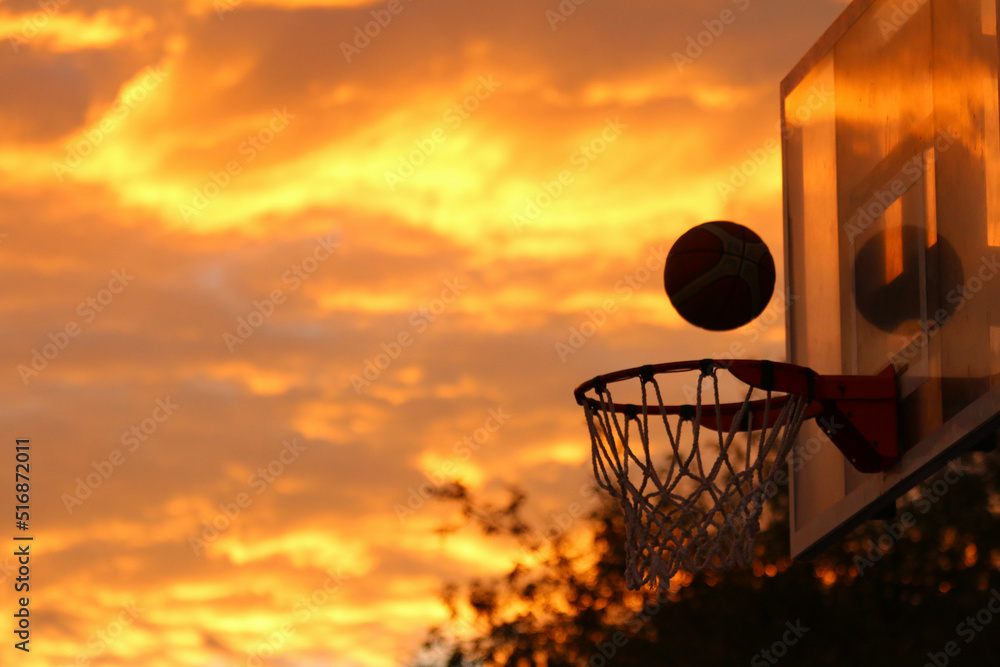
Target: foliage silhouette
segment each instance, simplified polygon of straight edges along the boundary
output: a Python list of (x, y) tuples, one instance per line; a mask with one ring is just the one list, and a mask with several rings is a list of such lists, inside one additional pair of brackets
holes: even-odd
[(474, 526), (498, 540), (512, 540), (521, 547), (523, 557), (504, 578), (448, 588), (442, 597), (457, 621), (463, 608), (475, 618), (472, 636), (442, 628), (430, 628), (423, 652), (412, 665), (457, 667), (476, 664), (516, 667), (644, 666), (703, 667), (770, 664), (859, 666), (876, 665), (1000, 665), (1000, 619), (987, 606), (1000, 610), (1000, 469), (995, 456), (975, 453), (931, 478), (899, 500), (895, 520), (870, 521), (808, 563), (789, 560), (787, 493), (771, 499), (767, 523), (759, 535), (753, 569), (685, 576), (669, 594), (626, 590), (624, 575), (624, 528), (618, 507), (606, 502), (574, 527), (593, 535), (584, 552), (571, 546), (581, 541), (565, 533), (546, 540), (523, 518), (524, 495), (512, 489), (510, 502), (500, 507), (479, 503), (458, 483), (440, 494), (460, 509), (466, 529)]

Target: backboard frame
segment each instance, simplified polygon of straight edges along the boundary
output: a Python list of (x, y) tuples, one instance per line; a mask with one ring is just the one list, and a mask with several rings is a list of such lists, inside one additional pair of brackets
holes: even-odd
[[(991, 439), (1000, 427), (1000, 388), (999, 384), (990, 388), (955, 414), (949, 415), (942, 425), (912, 445), (897, 464), (885, 472), (866, 475), (861, 479), (855, 474), (829, 468), (832, 488), (842, 485), (844, 494), (821, 511), (800, 510), (796, 501), (801, 470), (807, 470), (815, 481), (823, 473), (819, 468), (844, 459), (815, 431), (809, 439), (801, 437), (795, 458), (789, 464), (791, 550), (793, 557), (807, 559), (816, 555), (866, 520), (883, 517), (894, 509), (895, 501), (916, 485), (963, 453)], [(793, 208), (789, 185), (793, 176), (787, 112), (787, 102), (799, 86), (817, 71), (851, 30), (877, 4), (886, 7), (885, 0), (856, 0), (848, 6), (781, 83), (781, 102), (783, 175), (784, 251), (786, 286), (791, 291), (797, 283), (795, 245), (797, 231), (792, 219)], [(798, 355), (796, 318), (801, 307), (793, 291), (786, 313), (786, 358), (790, 363), (812, 366), (813, 360)], [(856, 288), (841, 266), (839, 294), (856, 295)], [(922, 178), (926, 179), (921, 187), (932, 191), (935, 198), (939, 185), (932, 165)], [(818, 372), (852, 374), (846, 360), (838, 356), (837, 368), (815, 368)], [(983, 0), (983, 10), (989, 3), (993, 21), (997, 20), (996, 0)], [(930, 13), (936, 0), (919, 2), (917, 11), (926, 4)], [(938, 221), (937, 209), (928, 209), (927, 218)], [(840, 212), (835, 212), (838, 233), (842, 224)], [(898, 358), (893, 364), (899, 369), (907, 364)], [(852, 477), (853, 488), (848, 489), (846, 477)], [(936, 131), (938, 120), (932, 117), (931, 121)], [(835, 491), (821, 492), (832, 498)], [(903, 395), (911, 389), (900, 387)], [(838, 172), (834, 164), (834, 179)]]

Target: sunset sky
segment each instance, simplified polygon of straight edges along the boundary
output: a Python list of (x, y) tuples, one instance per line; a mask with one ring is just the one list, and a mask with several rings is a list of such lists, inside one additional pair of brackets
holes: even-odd
[(662, 292), (662, 258), (681, 232), (708, 219), (736, 219), (761, 234), (783, 272), (778, 83), (847, 3), (828, 0), (686, 0), (472, 2), (455, 0), (157, 0), (120, 2), (11, 0), (0, 9), (0, 270), (4, 274), (2, 507), (12, 508), (15, 438), (31, 438), (32, 650), (26, 663), (9, 640), (16, 571), (8, 526), (1, 532), (2, 665), (252, 666), (260, 654), (280, 666), (389, 667), (412, 656), (428, 626), (448, 619), (439, 595), (445, 586), (501, 573), (521, 554), (470, 529), (442, 539), (435, 531), (452, 516), (449, 507), (424, 500), (429, 484), (458, 478), (483, 498), (502, 499), (509, 483), (528, 492), (527, 516), (544, 528), (588, 496), (590, 443), (571, 390), (597, 373), (649, 363), (726, 355), (735, 343), (747, 357), (783, 358), (782, 301), (772, 301), (769, 322), (724, 334), (707, 334), (680, 321)]

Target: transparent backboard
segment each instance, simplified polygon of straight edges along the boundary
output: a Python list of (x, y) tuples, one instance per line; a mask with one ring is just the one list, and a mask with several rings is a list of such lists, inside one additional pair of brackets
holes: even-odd
[(804, 426), (791, 467), (791, 540), (793, 556), (807, 558), (861, 522), (891, 508), (896, 498), (966, 449), (993, 437), (1000, 423), (1000, 105), (998, 98), (997, 0), (855, 0), (782, 83), (786, 275), (790, 304), (787, 312), (788, 360), (826, 374), (874, 375), (894, 364), (898, 373), (901, 460), (885, 473), (859, 474), (814, 425)]

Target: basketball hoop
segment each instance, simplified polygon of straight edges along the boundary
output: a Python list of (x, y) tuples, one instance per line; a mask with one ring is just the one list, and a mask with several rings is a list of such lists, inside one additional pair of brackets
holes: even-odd
[[(574, 393), (587, 418), (592, 443), (593, 469), (599, 486), (620, 502), (626, 525), (626, 581), (631, 590), (650, 583), (668, 588), (670, 579), (682, 569), (691, 573), (751, 566), (764, 503), (780, 486), (775, 480), (784, 469), (796, 437), (804, 420), (812, 417), (856, 467), (864, 472), (882, 471), (897, 458), (894, 371), (890, 368), (879, 376), (822, 376), (805, 367), (766, 361), (730, 361), (706, 360), (645, 366), (600, 376), (581, 385)], [(657, 374), (697, 372), (695, 405), (665, 406)], [(748, 386), (742, 402), (721, 404), (717, 371), (723, 369)], [(639, 380), (640, 404), (615, 403), (610, 385)], [(651, 444), (650, 434), (659, 420), (666, 433)], [(753, 398), (757, 390), (763, 391), (763, 398)]]

